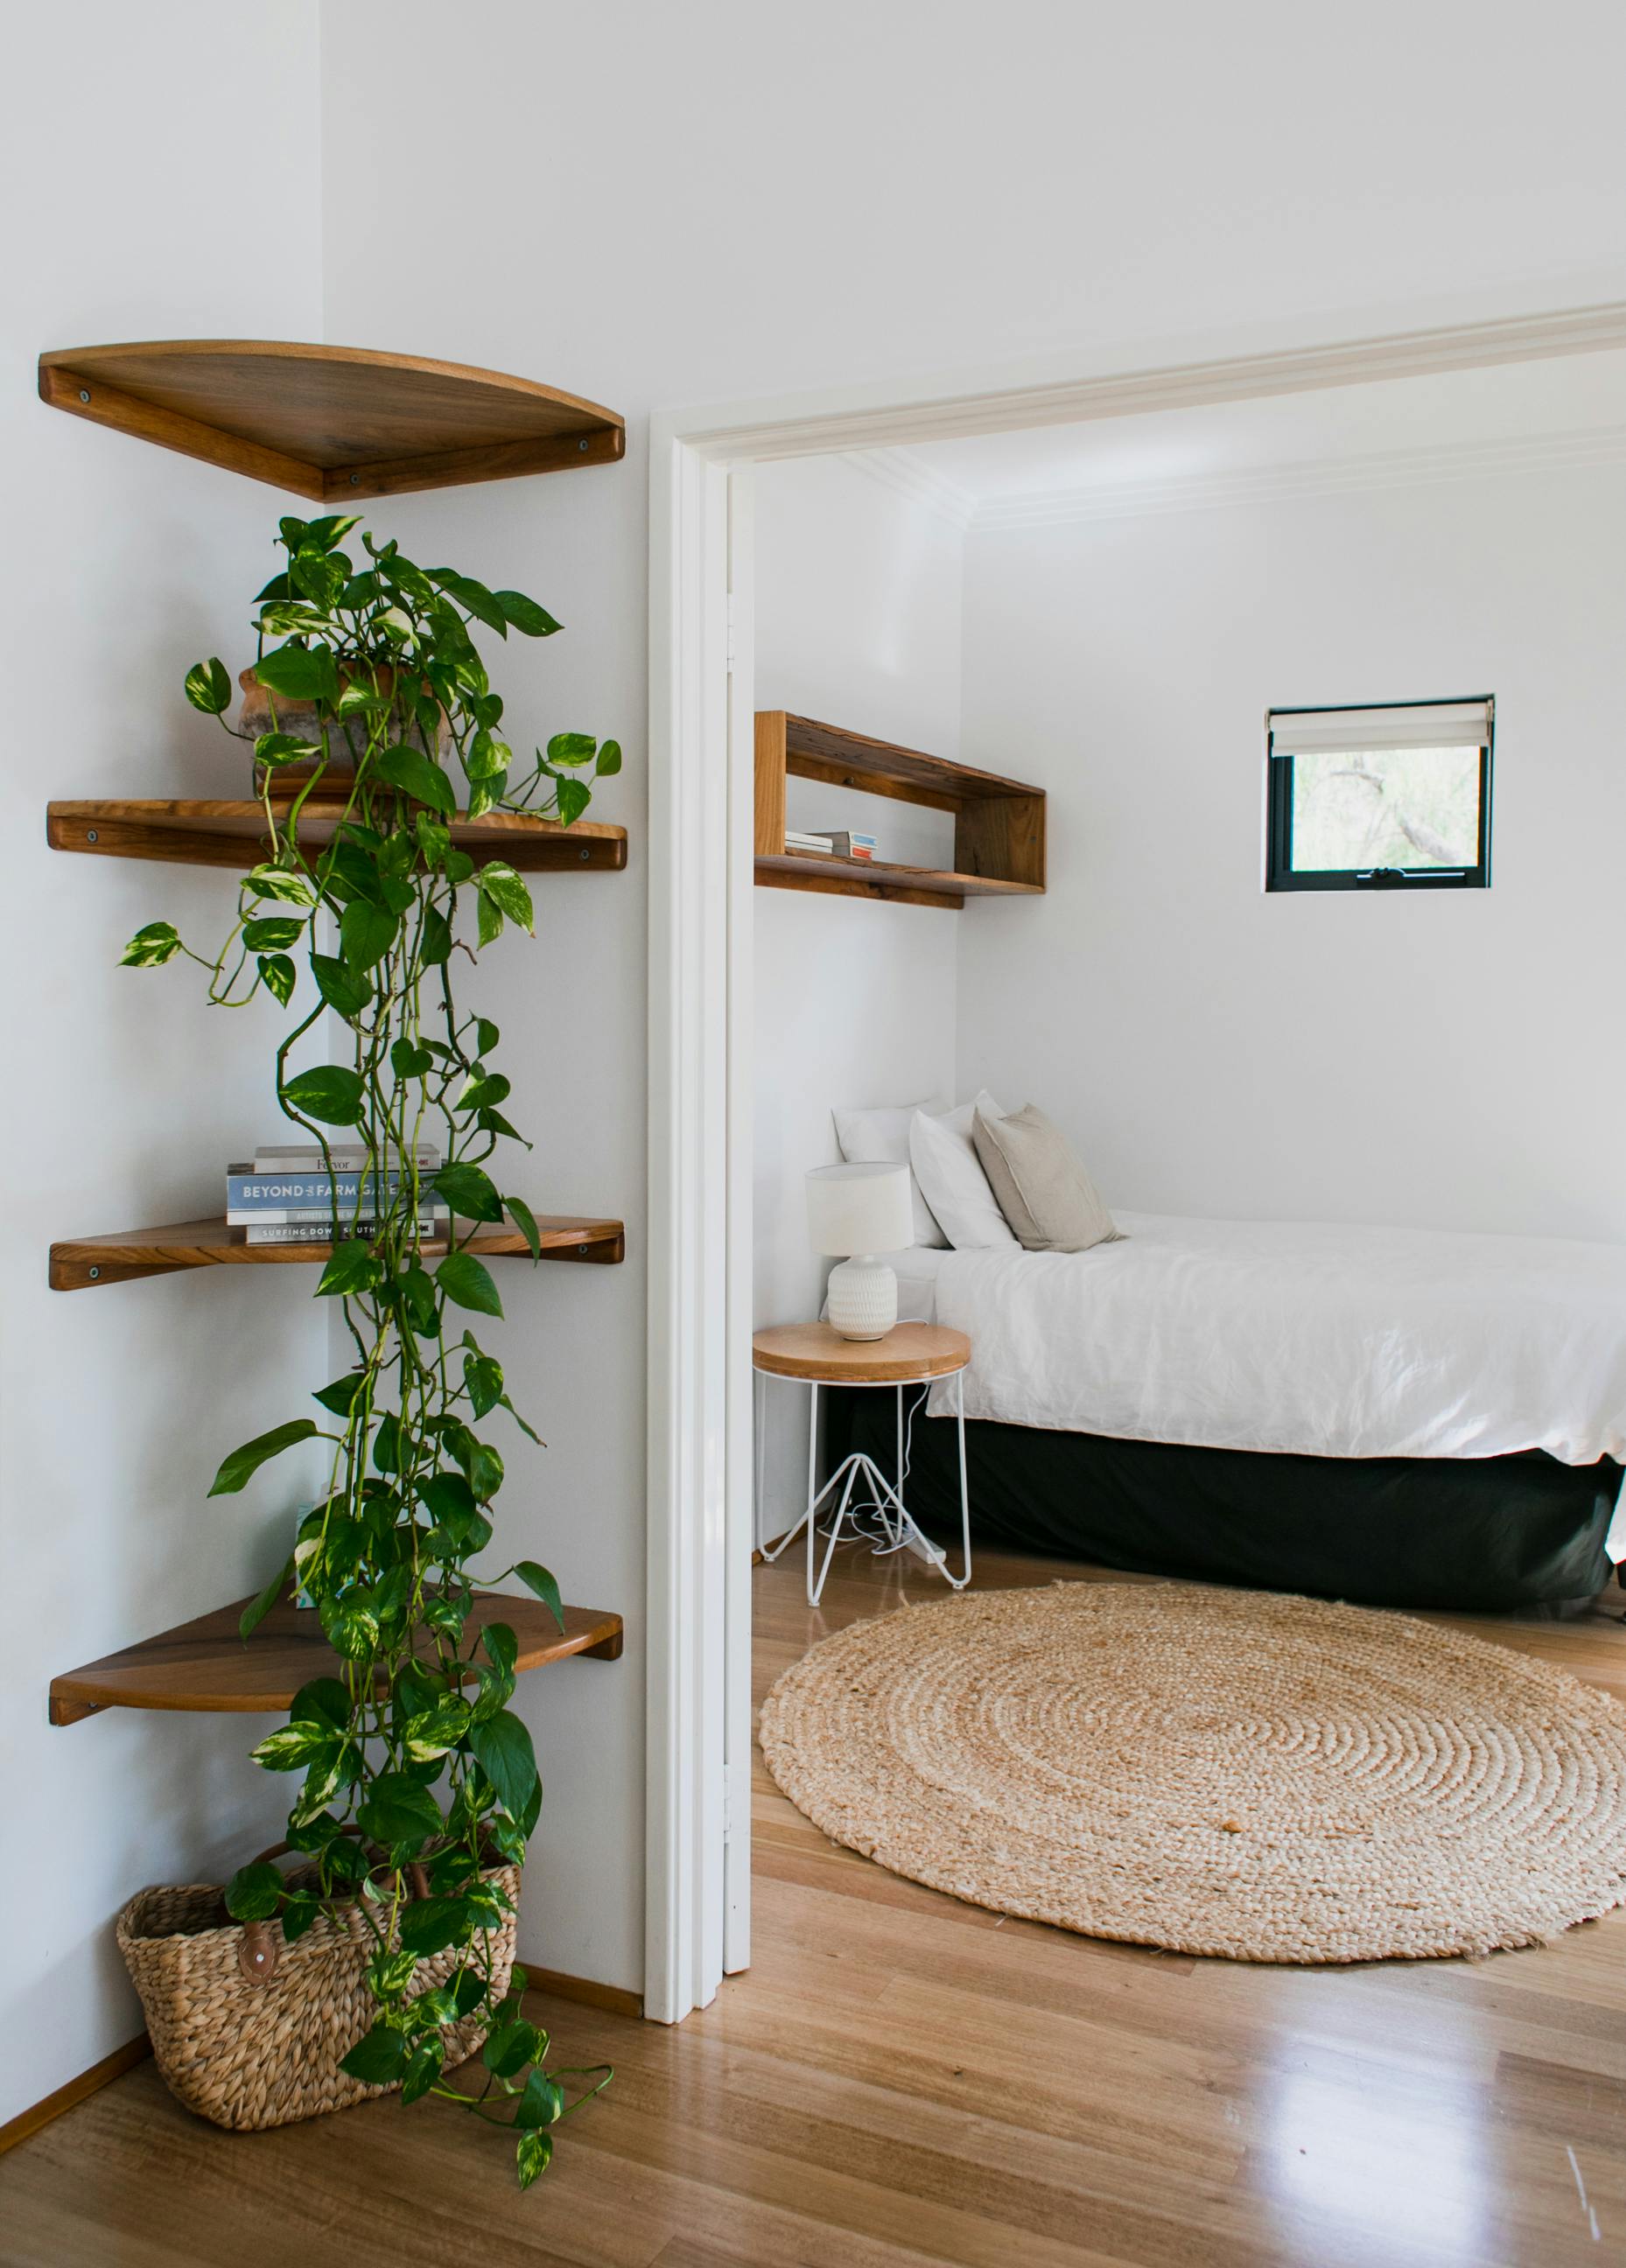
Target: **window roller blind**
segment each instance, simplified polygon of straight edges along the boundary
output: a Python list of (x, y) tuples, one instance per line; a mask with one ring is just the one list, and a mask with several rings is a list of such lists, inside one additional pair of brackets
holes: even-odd
[(1489, 743), (1493, 703), (1488, 698), (1468, 702), (1336, 711), (1271, 711), (1268, 718), (1273, 755), (1279, 756), (1325, 752), (1481, 747)]

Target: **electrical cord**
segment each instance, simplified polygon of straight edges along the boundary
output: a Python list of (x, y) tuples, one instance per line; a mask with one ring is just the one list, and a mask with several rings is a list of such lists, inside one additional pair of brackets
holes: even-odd
[[(891, 1508), (873, 1497), (864, 1505), (849, 1504), (845, 1515), (852, 1539), (869, 1543), (872, 1556), (887, 1556), (906, 1547), (906, 1539)], [(912, 1465), (912, 1437), (914, 1420), (929, 1398), (931, 1385), (929, 1381), (921, 1386), (918, 1395), (908, 1410), (904, 1426), (902, 1462), (894, 1486), (899, 1498), (906, 1501), (906, 1488)], [(834, 1533), (840, 1513), (835, 1508), (828, 1508), (819, 1516), (818, 1533), (826, 1538)]]

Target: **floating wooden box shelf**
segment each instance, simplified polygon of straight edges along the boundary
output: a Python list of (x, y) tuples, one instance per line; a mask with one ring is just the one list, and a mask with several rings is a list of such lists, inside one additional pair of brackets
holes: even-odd
[(959, 908), (967, 897), (979, 895), (1016, 895), (1042, 894), (1042, 885), (996, 877), (857, 859), (835, 858), (811, 853), (785, 852), (778, 856), (759, 854), (754, 864), (759, 886), (793, 888)]
[[(761, 885), (958, 909), (969, 895), (1041, 895), (1045, 887), (1045, 795), (1042, 790), (938, 757), (869, 738), (850, 730), (781, 711), (765, 711), (755, 718), (755, 880)], [(786, 776), (813, 778), (852, 790), (952, 812), (955, 819), (953, 870), (940, 870), (786, 851), (785, 839)]]
[[(328, 1243), (248, 1245), (240, 1231), (214, 1219), (53, 1243), (49, 1257), (49, 1285), (57, 1291), (97, 1286), (211, 1265), (323, 1263), (332, 1254)], [(621, 1220), (538, 1216), (543, 1260), (617, 1264), (624, 1259), (624, 1228)], [(530, 1256), (530, 1248), (524, 1232), (511, 1222), (478, 1227), (464, 1248), (480, 1256)], [(445, 1252), (447, 1246), (426, 1242), (422, 1248), (430, 1256)]]
[[(318, 1615), (285, 1601), (278, 1602), (246, 1641), (239, 1635), (239, 1618), (250, 1601), (243, 1600), (50, 1681), (48, 1712), (52, 1724), (66, 1725), (109, 1707), (202, 1712), (267, 1712), (286, 1709), (301, 1686), (315, 1677), (336, 1675), (342, 1666), (325, 1639)], [(466, 1638), (491, 1622), (505, 1622), (519, 1638), (517, 1668), (523, 1672), (575, 1654), (614, 1660), (622, 1652), (622, 1619), (612, 1612), (566, 1606), (563, 1634), (547, 1606), (533, 1597), (477, 1594)]]
[[(55, 849), (98, 855), (247, 870), (265, 855), (266, 814), (259, 801), (114, 799), (52, 802), (48, 806), (48, 843)], [(623, 870), (627, 860), (627, 830), (620, 826), (580, 821), (567, 828), (546, 819), (493, 811), (475, 821), (461, 817), (452, 822), (452, 836), (479, 865), (498, 858), (522, 872)], [(344, 806), (342, 796), (313, 794), (300, 814), (300, 843), (318, 844), (330, 837)]]
[(524, 379), (470, 366), (386, 352), (289, 342), (186, 340), (100, 345), (51, 350), (39, 358), (39, 394), (50, 405), (325, 504), (614, 461), (624, 455), (624, 421), (611, 409)]

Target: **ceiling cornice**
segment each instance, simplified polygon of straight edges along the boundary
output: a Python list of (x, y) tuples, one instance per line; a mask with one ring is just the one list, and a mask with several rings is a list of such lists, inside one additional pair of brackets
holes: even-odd
[(977, 506), (968, 526), (975, 534), (1079, 524), (1497, 475), (1626, 462), (1626, 424), (1552, 435), (1518, 437), (1333, 460), (1326, 459), (1254, 467), (1229, 473), (1039, 490), (985, 502)]
[(791, 398), (662, 414), (658, 426), (710, 458), (739, 460), (862, 450), (1312, 390), (1626, 348), (1626, 302), (1174, 365), (1107, 373), (1056, 383), (991, 386), (985, 391), (880, 384), (836, 397)]
[(976, 498), (946, 476), (914, 457), (907, 449), (843, 453), (841, 461), (963, 533), (972, 526), (978, 512)]

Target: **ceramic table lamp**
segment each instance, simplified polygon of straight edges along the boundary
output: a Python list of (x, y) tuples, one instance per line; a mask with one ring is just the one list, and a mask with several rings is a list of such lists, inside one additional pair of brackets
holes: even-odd
[(850, 1163), (813, 1169), (806, 1175), (810, 1243), (817, 1253), (842, 1257), (828, 1281), (828, 1322), (842, 1336), (856, 1340), (879, 1340), (895, 1324), (897, 1314), (897, 1282), (892, 1268), (875, 1256), (903, 1249), (915, 1241), (909, 1167), (905, 1164)]

